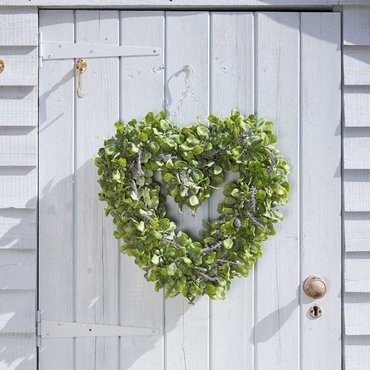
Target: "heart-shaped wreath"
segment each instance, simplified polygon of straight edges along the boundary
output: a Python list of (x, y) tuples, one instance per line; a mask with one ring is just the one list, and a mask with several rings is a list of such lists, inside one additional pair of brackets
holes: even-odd
[[(115, 125), (117, 133), (114, 137), (105, 141), (95, 158), (101, 188), (100, 199), (107, 202), (106, 215), (111, 215), (116, 226), (114, 237), (123, 240), (122, 252), (135, 258), (135, 263), (143, 269), (147, 280), (155, 283), (156, 291), (164, 287), (168, 298), (182, 293), (191, 303), (199, 295), (207, 294), (211, 299), (224, 299), (232, 278), (246, 276), (261, 253), (261, 243), (276, 232), (272, 224), (284, 218), (278, 206), (286, 204), (290, 188), (288, 181), (289, 166), (276, 147), (277, 136), (272, 131), (273, 124), (255, 116), (243, 117), (237, 110), (233, 110), (230, 116), (222, 120), (212, 115), (208, 117), (209, 122), (181, 127), (174, 125), (163, 111), (156, 115), (150, 112), (139, 122), (134, 119), (126, 124), (118, 121)], [(204, 223), (200, 241), (193, 240), (185, 232), (177, 230), (176, 223), (166, 217), (165, 194), (172, 196), (182, 210), (184, 204), (194, 211), (223, 183), (226, 171), (239, 172), (239, 178), (225, 185), (224, 191), (225, 199), (218, 205), (219, 218)]]

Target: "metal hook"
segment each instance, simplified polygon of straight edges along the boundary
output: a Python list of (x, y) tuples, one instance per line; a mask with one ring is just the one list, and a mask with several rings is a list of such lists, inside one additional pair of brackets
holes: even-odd
[(78, 98), (82, 98), (81, 91), (81, 74), (86, 71), (87, 67), (87, 62), (85, 59), (81, 58), (80, 58), (76, 61), (76, 65), (75, 66), (77, 70), (77, 86), (76, 93)]

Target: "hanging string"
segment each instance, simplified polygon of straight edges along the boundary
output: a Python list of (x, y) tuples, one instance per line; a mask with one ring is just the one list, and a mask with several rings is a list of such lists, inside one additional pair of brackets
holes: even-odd
[(205, 116), (204, 108), (200, 100), (192, 88), (190, 80), (190, 75), (194, 72), (194, 68), (190, 65), (186, 64), (177, 74), (178, 75), (182, 75), (184, 79), (185, 88), (181, 95), (181, 96), (177, 104), (176, 108), (171, 116), (174, 121), (175, 119), (179, 113), (188, 94), (190, 94), (201, 110), (201, 118), (205, 118), (206, 114)]

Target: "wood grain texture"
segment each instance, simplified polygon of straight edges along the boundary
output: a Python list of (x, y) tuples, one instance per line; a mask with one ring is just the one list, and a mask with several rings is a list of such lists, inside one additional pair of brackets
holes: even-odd
[(366, 212), (370, 211), (370, 171), (366, 171), (346, 170), (344, 173), (343, 181), (344, 197), (344, 203), (345, 211), (352, 212)]
[(17, 46), (19, 47), (0, 46), (0, 59), (3, 60), (5, 66), (4, 70), (0, 75), (0, 86), (36, 86), (38, 83), (38, 48), (34, 46)]
[[(207, 8), (214, 9), (242, 9), (247, 10), (251, 7), (255, 7), (262, 10), (270, 6), (281, 7), (287, 7), (300, 8), (303, 6), (313, 6), (322, 9), (331, 10), (333, 6), (346, 5), (367, 5), (369, 0), (276, 0), (221, 0), (179, 0), (172, 3), (165, 0), (104, 0), (104, 6), (109, 7), (117, 7), (127, 9), (157, 9), (161, 10), (165, 7), (167, 9), (203, 9)], [(81, 7), (102, 8), (101, 0), (9, 0), (1, 0), (0, 5), (7, 6), (30, 6), (34, 7), (37, 6), (59, 8), (77, 8)]]
[[(337, 369), (341, 368), (341, 205), (341, 55), (340, 14), (318, 13), (301, 13), (301, 129), (301, 148), (302, 152), (301, 171), (302, 175), (301, 234), (302, 261), (301, 268), (301, 284), (308, 275), (320, 275), (327, 283), (329, 288), (327, 294), (319, 302), (324, 312), (331, 313), (318, 320), (312, 320), (306, 315), (314, 301), (302, 293), (301, 302), (301, 370)], [(313, 54), (319, 63), (310, 63)]]
[(343, 8), (343, 45), (370, 45), (370, 6), (363, 6), (353, 7), (349, 6)]
[(36, 286), (36, 251), (32, 250), (0, 250), (0, 290), (15, 290), (19, 289), (26, 290), (34, 290)]
[(343, 94), (344, 98), (344, 122), (346, 127), (370, 127), (370, 86), (345, 86)]
[[(110, 137), (114, 132), (114, 124), (119, 118), (119, 81), (118, 77), (119, 57), (112, 58), (92, 58), (88, 60), (88, 70), (81, 76), (81, 99), (75, 97), (75, 135), (74, 139), (75, 163), (74, 173), (75, 177), (74, 195), (75, 201), (74, 235), (75, 303), (75, 321), (109, 324), (118, 324), (118, 310), (119, 304), (118, 289), (118, 243), (113, 237), (113, 221), (104, 215), (104, 204), (97, 198), (100, 188), (97, 182), (97, 171), (92, 158), (101, 146), (105, 137)], [(119, 11), (80, 11), (75, 12), (75, 22), (76, 42), (119, 44)], [(117, 337), (111, 338), (76, 338), (75, 355), (75, 369), (118, 369), (119, 357), (119, 341)]]
[(22, 333), (35, 334), (35, 322), (36, 300), (36, 290), (24, 290), (20, 291), (14, 290), (0, 290), (0, 334)]
[(11, 127), (18, 126), (37, 126), (38, 116), (38, 105), (37, 107), (38, 94), (37, 87), (9, 86), (0, 86), (0, 109), (1, 113), (0, 118), (0, 126), (7, 126)]
[(369, 294), (362, 293), (346, 293), (344, 299), (344, 307), (345, 329), (345, 335), (362, 336), (370, 336), (370, 322), (368, 319), (368, 315), (370, 307), (370, 298)]
[(10, 127), (0, 128), (0, 166), (36, 166), (37, 162), (37, 132), (36, 128)]
[[(186, 64), (191, 65), (194, 71), (189, 76), (192, 88), (199, 100), (200, 105), (192, 99), (190, 93), (186, 98), (178, 115), (175, 119), (175, 124), (182, 125), (194, 123), (198, 114), (203, 118), (208, 115), (209, 93), (209, 14), (205, 12), (166, 12), (166, 104), (170, 114), (174, 113), (179, 100), (185, 88), (184, 78), (181, 72)], [(209, 297), (200, 297), (193, 306), (189, 305), (184, 298), (180, 296), (165, 302), (166, 352), (166, 365), (168, 369), (209, 369)], [(192, 216), (188, 208), (183, 214), (179, 214), (177, 204), (168, 201), (169, 207), (168, 215), (176, 221), (179, 229), (189, 232), (193, 237), (197, 238), (197, 231), (201, 228), (202, 220), (208, 217), (208, 208), (204, 206), (198, 210), (196, 216)]]
[(255, 369), (263, 370), (268, 368), (281, 369), (295, 369), (299, 367), (299, 311), (298, 307), (299, 261), (299, 184), (300, 165), (299, 160), (299, 79), (300, 17), (298, 13), (258, 13), (256, 20), (257, 26), (256, 45), (257, 49), (256, 70), (256, 108), (258, 115), (274, 122), (274, 128), (279, 138), (278, 146), (292, 168), (289, 178), (292, 190), (289, 196), (289, 206), (281, 210), (285, 215), (285, 221), (277, 227), (277, 234), (263, 245), (263, 258), (257, 263), (255, 278), (255, 326), (254, 333), (256, 353), (255, 358)]
[(2, 195), (0, 199), (0, 208), (35, 208), (37, 201), (36, 197), (37, 187), (37, 176), (36, 169), (32, 167), (26, 167), (22, 166), (14, 167), (9, 167), (5, 166), (0, 168), (0, 192)]
[(350, 212), (344, 214), (344, 226), (345, 234), (344, 232), (345, 242), (345, 250), (348, 252), (361, 252), (370, 251), (370, 214), (365, 212), (365, 213)]
[(344, 156), (343, 164), (345, 169), (370, 169), (370, 128), (353, 128), (344, 130), (343, 150)]
[[(74, 159), (73, 155), (74, 119), (74, 98), (75, 94), (73, 76), (74, 60), (44, 61), (40, 71), (39, 100), (40, 111), (39, 126), (39, 230), (39, 303), (42, 319), (47, 320), (74, 321), (74, 265), (73, 256), (74, 252), (73, 221), (73, 183)], [(71, 337), (61, 339), (43, 339), (40, 349), (39, 365), (41, 370), (46, 370), (52, 366), (56, 370), (74, 369), (74, 341)], [(40, 11), (40, 27), (45, 41), (58, 39), (62, 41), (74, 41), (74, 12), (69, 11)]]
[(0, 36), (0, 46), (8, 45), (11, 46), (22, 46), (29, 45), (38, 46), (38, 13), (36, 8), (14, 8), (0, 7), (0, 27), (1, 31)]
[[(120, 13), (121, 26), (120, 31), (121, 45), (160, 46), (163, 52), (158, 56), (148, 57), (121, 58), (120, 65), (120, 81), (121, 86), (120, 103), (120, 118), (126, 122), (133, 118), (141, 119), (149, 111), (157, 112), (162, 109), (164, 98), (164, 73), (163, 65), (165, 56), (164, 41), (165, 37), (164, 30), (164, 12), (151, 12), (125, 11)], [(120, 325), (158, 328), (162, 331), (164, 324), (164, 309), (163, 292), (155, 292), (153, 284), (146, 282), (143, 271), (137, 267), (131, 257), (120, 255)], [(154, 337), (120, 338), (120, 355), (121, 369), (140, 370), (149, 366), (154, 370), (164, 369), (164, 334)]]
[(37, 237), (36, 214), (36, 210), (32, 209), (19, 209), (12, 208), (8, 209), (0, 209), (0, 249), (37, 249)]
[(347, 85), (370, 85), (370, 46), (343, 46), (343, 63), (344, 83)]
[(37, 361), (35, 349), (36, 349), (36, 342), (35, 338), (33, 334), (0, 334), (0, 349), (1, 355), (0, 364), (0, 368), (8, 370), (10, 369), (23, 370), (33, 370), (37, 368)]
[[(238, 108), (243, 114), (248, 115), (254, 111), (254, 71), (253, 67), (254, 59), (254, 30), (253, 13), (247, 13), (213, 12), (211, 16), (211, 67), (210, 83), (211, 89), (210, 112), (222, 118), (230, 115), (231, 109)], [(253, 270), (247, 279), (238, 279), (234, 281), (225, 301), (210, 301), (210, 314), (211, 336), (210, 340), (211, 368), (215, 370), (223, 370), (227, 368), (249, 370), (253, 370), (253, 352), (254, 348), (251, 338), (253, 334)], [(217, 206), (223, 199), (222, 191), (220, 190), (213, 195), (209, 206), (210, 218), (218, 217)]]
[(345, 352), (344, 361), (346, 370), (367, 370), (370, 359), (370, 336), (346, 336), (344, 339), (344, 348)]
[(346, 292), (370, 293), (370, 256), (366, 253), (348, 253), (345, 255), (344, 282), (344, 287)]

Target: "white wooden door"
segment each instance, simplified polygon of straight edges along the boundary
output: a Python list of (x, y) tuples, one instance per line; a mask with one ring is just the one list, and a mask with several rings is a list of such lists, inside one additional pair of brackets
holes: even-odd
[[(39, 158), (40, 169), (39, 230), (39, 304), (41, 320), (119, 325), (160, 329), (160, 334), (152, 336), (109, 336), (81, 337), (72, 329), (70, 337), (42, 338), (39, 356), (40, 370), (114, 370), (118, 369), (153, 370), (335, 370), (341, 368), (341, 79), (340, 15), (335, 13), (266, 12), (206, 12), (43, 10), (39, 16), (43, 41), (88, 43), (162, 47), (160, 55), (148, 57), (131, 57), (87, 58), (88, 66), (81, 79), (82, 99), (76, 97), (75, 59), (45, 60), (40, 69), (40, 117)], [(158, 111), (165, 107), (172, 114), (185, 88), (183, 76), (178, 73), (186, 63), (192, 66), (191, 87), (200, 102), (188, 96), (176, 118), (178, 124), (194, 122), (197, 115), (213, 114), (225, 116), (236, 106), (245, 114), (255, 112), (275, 122), (281, 150), (293, 168), (290, 178), (292, 189), (288, 206), (284, 210), (287, 219), (278, 227), (278, 234), (263, 246), (264, 255), (249, 278), (234, 281), (226, 301), (211, 301), (205, 296), (191, 306), (181, 297), (165, 301), (162, 293), (156, 293), (130, 258), (119, 254), (117, 241), (112, 238), (113, 223), (103, 215), (103, 205), (97, 198), (97, 177), (92, 158), (104, 138), (113, 134), (113, 123), (119, 119), (141, 118), (148, 110)], [(196, 232), (203, 217), (215, 217), (219, 196), (215, 195), (195, 218), (186, 213), (180, 217), (173, 207), (172, 214), (184, 229)], [(304, 278), (313, 274), (322, 277), (327, 283), (328, 291), (325, 297), (316, 301), (305, 296), (301, 288)], [(314, 303), (324, 310), (321, 319), (311, 319), (307, 312)]]

